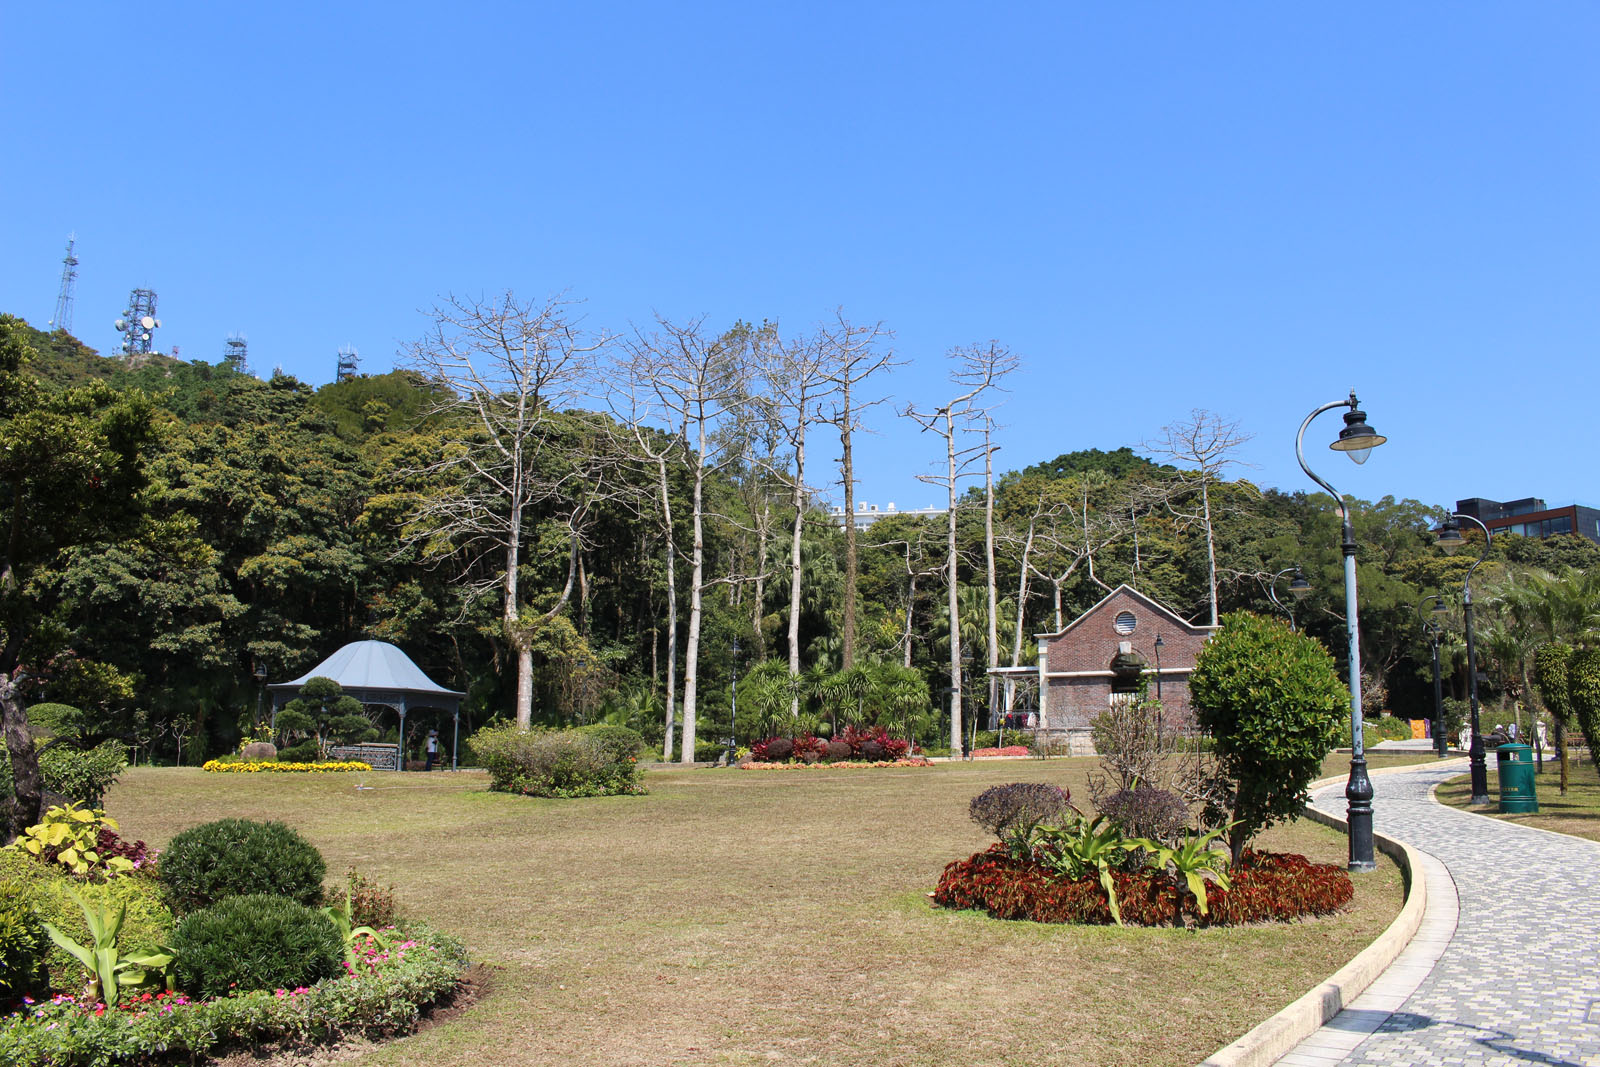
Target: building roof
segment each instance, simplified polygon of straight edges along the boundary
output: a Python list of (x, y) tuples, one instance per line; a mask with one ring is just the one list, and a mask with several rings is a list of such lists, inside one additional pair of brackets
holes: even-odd
[(314, 677), (326, 677), (338, 682), (342, 689), (370, 691), (379, 690), (459, 698), (466, 694), (446, 689), (434, 682), (397, 646), (376, 640), (363, 640), (345, 645), (302, 676), (288, 682), (269, 684), (271, 690), (298, 689)]
[(1183, 618), (1167, 606), (1127, 584), (1121, 584), (1059, 631), (1036, 634), (1036, 638), (1040, 640), (1063, 637), (1086, 619), (1094, 615), (1109, 602), (1121, 594), (1125, 594), (1133, 598), (1148, 608), (1168, 618), (1176, 625), (1194, 632), (1208, 632), (1221, 628), (1193, 623)]

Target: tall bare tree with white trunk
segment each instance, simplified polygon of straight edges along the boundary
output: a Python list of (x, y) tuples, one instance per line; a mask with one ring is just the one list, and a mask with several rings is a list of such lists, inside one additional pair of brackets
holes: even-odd
[[(434, 308), (426, 336), (404, 348), (408, 363), (428, 379), (446, 387), (438, 409), (466, 415), (476, 431), (470, 438), (450, 443), (424, 472), (440, 488), (420, 498), (405, 531), (408, 542), (422, 546), (425, 555), (465, 558), (469, 600), (499, 591), (504, 636), (516, 653), (518, 678), (515, 712), (519, 727), (527, 728), (531, 721), (533, 676), (530, 636), (540, 620), (555, 617), (570, 599), (581, 555), (582, 534), (602, 484), (595, 466), (603, 457), (588, 455), (551, 456), (558, 434), (570, 439), (571, 417), (562, 412), (583, 393), (593, 371), (593, 354), (610, 340), (606, 335), (583, 332), (570, 301), (559, 297), (539, 302), (521, 300), (509, 291), (491, 299), (449, 298)], [(558, 510), (567, 532), (567, 580), (553, 603), (529, 616), (518, 581), (525, 561), (529, 524), (549, 517)], [(498, 565), (481, 566), (489, 556), (498, 558)]]
[(891, 348), (885, 347), (894, 337), (881, 323), (852, 324), (841, 310), (836, 310), (833, 320), (818, 327), (818, 339), (834, 391), (827, 420), (838, 429), (841, 444), (840, 479), (844, 494), (845, 532), (846, 543), (843, 617), (841, 631), (843, 669), (854, 666), (858, 623), (857, 589), (859, 572), (858, 539), (854, 518), (855, 500), (854, 435), (861, 427), (862, 414), (886, 398), (861, 395), (871, 376), (900, 364)]
[(947, 499), (946, 534), (946, 578), (950, 642), (950, 733), (952, 754), (961, 752), (962, 709), (961, 694), (962, 682), (961, 641), (959, 620), (957, 526), (958, 488), (961, 479), (971, 475), (976, 460), (987, 452), (984, 442), (965, 444), (968, 435), (988, 424), (989, 409), (978, 402), (986, 393), (999, 387), (1000, 382), (1019, 365), (1019, 359), (996, 341), (985, 345), (954, 348), (948, 355), (952, 367), (948, 378), (957, 392), (944, 405), (930, 410), (918, 410), (911, 404), (901, 413), (941, 439), (945, 450), (942, 473), (918, 476), (920, 480), (945, 487)]
[[(791, 678), (798, 678), (801, 668), (800, 630), (803, 570), (803, 532), (811, 489), (806, 480), (807, 447), (810, 428), (824, 420), (823, 406), (836, 389), (833, 379), (835, 351), (821, 333), (782, 340), (774, 333), (775, 343), (763, 346), (760, 352), (762, 382), (769, 419), (778, 427), (788, 447), (787, 463), (773, 470), (789, 489), (792, 518), (790, 533), (790, 589), (788, 623), (788, 659)], [(795, 695), (791, 710), (798, 715), (799, 697)]]
[(1215, 542), (1215, 517), (1211, 490), (1229, 467), (1242, 465), (1235, 453), (1254, 436), (1243, 431), (1240, 423), (1204, 409), (1194, 409), (1187, 420), (1163, 426), (1160, 437), (1143, 445), (1148, 450), (1171, 458), (1180, 468), (1162, 488), (1163, 504), (1182, 527), (1199, 527), (1204, 533), (1207, 551), (1210, 625), (1217, 626), (1219, 619), (1217, 570)]
[(706, 335), (701, 318), (678, 324), (658, 316), (653, 332), (636, 331), (627, 343), (630, 374), (654, 395), (650, 405), (677, 433), (683, 443), (680, 460), (687, 465), (691, 486), (690, 515), (691, 529), (688, 627), (685, 642), (680, 761), (694, 762), (697, 716), (698, 667), (705, 593), (714, 582), (706, 576), (706, 527), (708, 513), (705, 490), (706, 476), (729, 460), (728, 444), (738, 436), (721, 433), (731, 416), (730, 405), (746, 394), (747, 344), (737, 335), (717, 337)]

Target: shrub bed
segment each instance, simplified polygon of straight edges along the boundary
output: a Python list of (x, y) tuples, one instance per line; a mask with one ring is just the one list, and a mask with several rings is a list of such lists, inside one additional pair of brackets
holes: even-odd
[(801, 764), (861, 762), (872, 765), (894, 765), (909, 755), (911, 745), (903, 739), (891, 738), (884, 727), (857, 728), (851, 725), (831, 740), (808, 735), (791, 738), (769, 737), (751, 745), (751, 757), (758, 764), (783, 764), (791, 762)]
[[(1221, 926), (1331, 914), (1350, 902), (1354, 888), (1347, 873), (1337, 865), (1312, 863), (1301, 856), (1247, 851), (1230, 870), (1231, 888), (1210, 887), (1208, 914), (1199, 914), (1194, 901), (1168, 874), (1151, 869), (1112, 872), (1123, 921), (1129, 925), (1156, 926), (1196, 925)], [(983, 910), (995, 918), (1054, 923), (1109, 924), (1114, 921), (1104, 889), (1095, 875), (1074, 879), (1061, 878), (1030, 859), (1013, 857), (999, 844), (985, 851), (947, 865), (932, 898), (940, 907)]]
[(974, 749), (971, 753), (973, 758), (1009, 757), (1026, 757), (1032, 755), (1032, 751), (1028, 745), (1010, 745), (1002, 747), (987, 747)]
[(456, 986), (468, 963), (460, 942), (420, 927), (385, 952), (367, 950), (354, 970), (308, 987), (251, 992), (205, 1001), (169, 994), (144, 994), (112, 1008), (63, 994), (43, 1003), (31, 1003), (0, 1021), (0, 1062), (19, 1067), (98, 1067), (117, 1062), (156, 1064), (199, 1061), (202, 1057), (268, 1042), (303, 1044), (353, 1036), (382, 1038), (412, 1031), (425, 1008), (448, 994)]
[(307, 762), (255, 761), (237, 757), (224, 759), (212, 759), (203, 764), (202, 770), (214, 773), (335, 773), (372, 771), (371, 765), (361, 761), (327, 761)]
[(173, 933), (171, 944), (176, 957), (175, 970), (180, 988), (193, 994), (214, 997), (229, 993), (304, 986), (338, 974), (343, 957), (343, 939), (328, 916), (281, 896), (254, 894), (232, 897), (186, 916)]
[(491, 790), (543, 797), (573, 798), (645, 793), (639, 778), (638, 755), (618, 735), (577, 730), (521, 730), (512, 722), (488, 725), (473, 735), (467, 743), (483, 767), (489, 772)]
[(739, 764), (741, 770), (783, 771), (817, 769), (860, 769), (894, 767), (927, 767), (932, 766), (931, 760), (918, 756), (893, 760), (865, 761), (850, 761), (834, 763), (813, 762), (791, 763), (773, 763), (751, 762)]

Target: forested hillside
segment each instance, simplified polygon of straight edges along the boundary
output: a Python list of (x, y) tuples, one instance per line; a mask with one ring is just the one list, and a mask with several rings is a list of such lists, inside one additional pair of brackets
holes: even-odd
[[(839, 353), (872, 353), (870, 334), (785, 339), (767, 325), (703, 334), (697, 324), (630, 339), (577, 338), (555, 309), (508, 305), (442, 313), (404, 370), (314, 388), (285, 375), (262, 381), (225, 366), (158, 358), (136, 369), (16, 320), (0, 320), (11, 368), (0, 404), (0, 521), (9, 538), (0, 602), (7, 661), (24, 703), (58, 702), (86, 709), (95, 733), (127, 739), (143, 759), (192, 761), (232, 747), (257, 714), (259, 670), (274, 682), (297, 676), (345, 642), (365, 636), (398, 643), (435, 681), (468, 692), (462, 730), (520, 710), (534, 723), (613, 721), (633, 726), (677, 758), (728, 735), (734, 670), (756, 687), (740, 693), (740, 740), (759, 729), (761, 681), (795, 672), (815, 682), (791, 700), (827, 699), (825, 680), (853, 664), (898, 664), (926, 684), (926, 707), (913, 716), (928, 742), (947, 741), (952, 629), (966, 710), (988, 720), (984, 665), (1031, 663), (1033, 634), (1055, 629), (1124, 581), (1201, 621), (1239, 607), (1271, 613), (1270, 576), (1299, 563), (1316, 589), (1296, 610), (1300, 626), (1344, 654), (1337, 516), (1328, 497), (1259, 487), (1169, 455), (1142, 456), (1125, 447), (1030, 458), (1028, 441), (1006, 440), (1004, 455), (1021, 469), (993, 472), (994, 619), (991, 626), (981, 419), (952, 427), (968, 462), (957, 484), (957, 585), (948, 595), (945, 519), (888, 516), (860, 533), (854, 550), (813, 489), (839, 483), (838, 470), (803, 469), (806, 445), (861, 425), (861, 412), (840, 407)], [(1412, 500), (1355, 503), (1368, 707), (1421, 717), (1431, 705), (1417, 602), (1462, 574), (1469, 561), (1442, 556), (1426, 531), (1445, 513)], [(1538, 543), (1510, 536), (1495, 539), (1494, 561), (1553, 570), (1595, 563), (1597, 549), (1576, 536)], [(533, 373), (505, 337), (508, 323), (536, 338)], [(1514, 662), (1490, 663), (1497, 695), (1518, 684)], [(1445, 649), (1456, 695), (1465, 695), (1459, 642)], [(1481, 625), (1496, 626), (1495, 598), (1487, 596)], [(1490, 566), (1486, 582), (1520, 573)]]

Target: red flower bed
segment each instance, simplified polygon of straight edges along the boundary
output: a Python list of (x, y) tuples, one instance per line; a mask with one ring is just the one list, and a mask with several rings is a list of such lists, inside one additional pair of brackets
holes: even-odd
[[(1193, 897), (1168, 875), (1151, 870), (1112, 873), (1124, 922), (1130, 925), (1236, 925), (1249, 922), (1278, 921), (1333, 913), (1349, 902), (1354, 889), (1347, 873), (1337, 865), (1312, 863), (1299, 855), (1263, 853), (1248, 850), (1229, 872), (1233, 888), (1208, 887), (1209, 915), (1200, 916)], [(1074, 881), (1063, 880), (1032, 861), (1011, 859), (999, 845), (946, 866), (933, 897), (939, 907), (982, 910), (997, 918), (1059, 923), (1108, 924), (1113, 922), (1106, 896), (1095, 875)]]
[(774, 737), (755, 742), (751, 747), (751, 756), (758, 762), (782, 763), (791, 761), (808, 764), (823, 761), (862, 761), (872, 763), (891, 762), (906, 758), (910, 745), (904, 740), (889, 737), (884, 727), (859, 728), (853, 726), (845, 728), (832, 742), (809, 735), (794, 738)]
[(1029, 748), (1024, 745), (1010, 745), (1002, 747), (991, 747), (979, 748), (972, 751), (971, 755), (975, 758), (1006, 756), (1027, 756), (1031, 754)]

